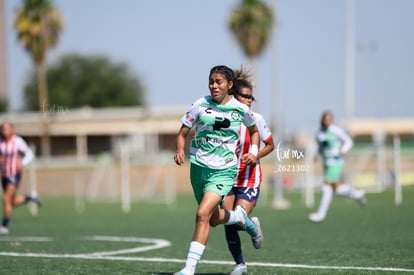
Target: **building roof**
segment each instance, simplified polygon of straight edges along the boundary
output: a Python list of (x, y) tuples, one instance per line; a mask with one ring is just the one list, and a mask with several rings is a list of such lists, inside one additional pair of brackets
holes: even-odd
[(178, 107), (146, 108), (137, 107), (115, 108), (95, 109), (91, 108), (69, 109), (56, 106), (40, 113), (36, 112), (7, 113), (0, 116), (0, 121), (8, 121), (14, 124), (15, 131), (20, 135), (27, 136), (39, 136), (42, 132), (42, 118), (47, 117), (49, 122), (49, 134), (53, 136), (70, 136), (82, 134), (85, 135), (114, 135), (134, 133), (159, 133), (163, 134), (170, 133), (177, 133), (181, 124), (180, 119), (188, 108)]
[(385, 118), (383, 119), (354, 119), (344, 124), (346, 128), (352, 136), (371, 135), (375, 133), (383, 133), (387, 135), (414, 135), (414, 118)]

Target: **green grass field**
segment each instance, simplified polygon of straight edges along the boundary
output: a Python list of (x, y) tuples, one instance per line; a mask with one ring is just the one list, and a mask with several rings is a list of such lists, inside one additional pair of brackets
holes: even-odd
[[(26, 207), (16, 209), (10, 225), (11, 235), (0, 237), (0, 274), (169, 274), (182, 269), (194, 226), (195, 202), (191, 195), (181, 195), (173, 206), (157, 204), (134, 203), (129, 214), (122, 214), (120, 204), (86, 204), (84, 212), (76, 213), (74, 198), (43, 198), (44, 206), (40, 209), (37, 217), (30, 216)], [(362, 208), (354, 201), (335, 197), (326, 221), (320, 224), (313, 224), (307, 220), (307, 215), (314, 209), (307, 209), (302, 202), (298, 193), (286, 193), (292, 205), (289, 210), (275, 210), (261, 203), (256, 207), (254, 214), (260, 217), (265, 239), (263, 248), (259, 250), (254, 249), (246, 233), (241, 232), (244, 252), (250, 274), (414, 274), (414, 188), (404, 188), (403, 193), (403, 203), (399, 206), (394, 205), (392, 192), (368, 195), (368, 207)], [(209, 242), (197, 270), (197, 274), (229, 274), (233, 264), (225, 242), (223, 227), (212, 228)]]

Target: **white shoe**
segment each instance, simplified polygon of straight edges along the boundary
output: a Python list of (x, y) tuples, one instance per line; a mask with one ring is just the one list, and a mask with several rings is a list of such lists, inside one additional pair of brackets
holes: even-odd
[(9, 234), (9, 229), (7, 227), (1, 226), (0, 229), (0, 235), (5, 235)]
[(365, 191), (359, 200), (358, 198), (358, 200), (359, 204), (363, 207), (365, 207), (367, 204), (367, 200), (365, 195)]
[(246, 275), (247, 273), (247, 266), (243, 264), (238, 264), (240, 265), (236, 265), (232, 272), (231, 271), (230, 275)]
[(321, 214), (317, 213), (311, 213), (309, 216), (309, 220), (316, 223), (322, 222), (325, 218), (325, 216)]

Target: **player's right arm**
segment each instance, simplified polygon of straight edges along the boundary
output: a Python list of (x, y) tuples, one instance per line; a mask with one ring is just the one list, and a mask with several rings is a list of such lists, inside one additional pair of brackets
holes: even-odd
[(174, 161), (175, 161), (177, 165), (181, 165), (184, 163), (185, 155), (184, 151), (185, 141), (187, 136), (191, 129), (187, 127), (183, 124), (180, 129), (177, 137), (177, 141), (176, 148), (177, 148), (176, 153), (174, 157)]
[(317, 144), (317, 151), (315, 155), (314, 156), (313, 160), (316, 162), (320, 160), (322, 156), (323, 152), (322, 143), (321, 145), (320, 137), (320, 133), (319, 130), (315, 137), (315, 140)]
[(187, 136), (193, 127), (196, 123), (200, 110), (199, 108), (201, 103), (205, 100), (205, 98), (201, 98), (192, 104), (188, 112), (184, 113), (186, 114), (179, 120), (183, 123), (179, 131), (176, 142), (176, 153), (174, 157), (174, 161), (175, 161), (177, 165), (181, 165), (184, 163), (185, 157), (184, 149), (185, 145), (185, 141)]

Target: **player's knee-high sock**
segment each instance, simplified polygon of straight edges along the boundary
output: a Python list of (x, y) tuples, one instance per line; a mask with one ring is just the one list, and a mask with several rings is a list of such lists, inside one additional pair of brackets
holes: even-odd
[(245, 264), (241, 248), (241, 241), (238, 232), (238, 228), (241, 228), (237, 225), (233, 224), (234, 225), (225, 225), (225, 233), (228, 246), (234, 260), (235, 260), (236, 264)]
[(321, 216), (325, 217), (329, 208), (330, 204), (332, 200), (333, 192), (332, 187), (325, 184), (324, 184), (322, 188), (322, 195), (318, 211), (318, 214), (323, 215)]
[(357, 200), (364, 196), (364, 192), (360, 190), (355, 189), (349, 185), (345, 184), (340, 184), (336, 190), (335, 194), (341, 196), (347, 197), (353, 199), (357, 199)]
[(230, 225), (235, 224), (241, 222), (241, 220), (239, 216), (234, 212), (236, 211), (229, 210), (225, 210), (229, 216), (229, 218), (225, 224), (226, 225)]
[(200, 260), (202, 255), (205, 248), (205, 245), (202, 244), (198, 242), (192, 241), (194, 242), (191, 242), (186, 261), (186, 265), (182, 272), (186, 274), (194, 274), (198, 261)]

